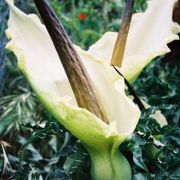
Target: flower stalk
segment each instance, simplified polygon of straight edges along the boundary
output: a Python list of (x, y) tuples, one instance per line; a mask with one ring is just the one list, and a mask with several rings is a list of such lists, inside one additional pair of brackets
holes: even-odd
[(91, 157), (91, 175), (93, 180), (111, 180), (109, 179), (116, 180), (124, 180), (122, 179), (130, 180), (131, 178), (131, 169), (128, 161), (127, 160), (120, 152), (118, 146), (118, 147), (117, 147), (113, 149), (112, 147), (103, 149), (103, 150), (95, 152), (93, 151), (89, 151), (89, 153)]

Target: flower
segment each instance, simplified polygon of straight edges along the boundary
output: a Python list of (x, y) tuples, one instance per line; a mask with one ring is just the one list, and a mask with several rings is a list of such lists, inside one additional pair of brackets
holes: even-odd
[(79, 15), (79, 19), (83, 21), (85, 21), (87, 17), (87, 14), (83, 13), (80, 13)]
[[(10, 16), (8, 24), (7, 35), (11, 40), (7, 45), (7, 48), (13, 51), (18, 59), (18, 65), (24, 74), (39, 98), (45, 106), (54, 116), (58, 120), (82, 142), (90, 154), (92, 162), (92, 176), (96, 179), (101, 179), (102, 175), (108, 179), (118, 179), (119, 177), (126, 179), (131, 178), (129, 165), (127, 161), (118, 150), (119, 145), (133, 132), (140, 117), (140, 110), (125, 93), (125, 88), (124, 79), (117, 74), (115, 70), (111, 67), (110, 62), (115, 42), (118, 34), (114, 32), (106, 32), (100, 40), (90, 47), (88, 51), (84, 51), (78, 46), (74, 46), (82, 61), (92, 81), (95, 91), (104, 110), (110, 122), (107, 124), (86, 109), (78, 107), (74, 94), (56, 51), (46, 29), (37, 16), (33, 14), (27, 15), (14, 6), (13, 1), (6, 0), (10, 7)], [(176, 23), (172, 22), (172, 12), (176, 0), (151, 0), (145, 13), (140, 13), (133, 16), (131, 24), (122, 65), (119, 69), (126, 78), (131, 82), (135, 79), (146, 65), (155, 57), (169, 52), (168, 43), (178, 38), (177, 33), (180, 32), (180, 28)]]

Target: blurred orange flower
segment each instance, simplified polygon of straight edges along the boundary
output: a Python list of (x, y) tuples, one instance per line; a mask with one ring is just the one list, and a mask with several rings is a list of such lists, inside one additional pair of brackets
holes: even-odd
[(85, 21), (87, 17), (87, 14), (83, 13), (80, 13), (79, 15), (79, 19), (83, 21)]

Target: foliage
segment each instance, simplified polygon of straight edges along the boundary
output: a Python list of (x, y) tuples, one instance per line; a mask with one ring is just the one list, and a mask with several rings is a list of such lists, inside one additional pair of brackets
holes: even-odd
[(3, 87), (3, 85), (4, 69), (6, 57), (5, 52), (5, 46), (7, 38), (5, 37), (4, 32), (6, 28), (6, 22), (8, 13), (8, 9), (6, 7), (5, 2), (4, 2), (1, 0), (0, 1), (0, 25), (1, 23), (0, 32), (0, 83), (1, 81), (0, 86), (0, 95)]
[[(6, 64), (6, 77), (3, 78), (5, 83), (0, 100), (0, 133), (2, 149), (0, 152), (0, 173), (1, 179), (13, 178), (18, 179), (55, 179), (72, 180), (89, 179), (90, 163), (89, 157), (79, 141), (74, 137), (56, 121), (53, 118), (41, 105), (14, 63), (14, 56), (8, 52), (8, 60)], [(180, 134), (178, 121), (180, 116), (179, 77), (180, 73), (178, 68), (179, 63), (177, 58), (169, 64), (163, 63), (162, 59), (157, 59), (145, 69), (137, 81), (133, 85), (138, 95), (151, 105), (152, 107), (144, 111), (134, 134), (122, 145), (121, 150), (130, 162), (133, 172), (133, 180), (160, 179), (180, 179), (179, 167), (180, 163), (179, 158), (179, 147), (180, 143), (178, 138)], [(97, 1), (73, 0), (52, 0), (50, 2), (73, 40), (73, 42), (78, 43), (82, 48), (86, 48), (100, 37), (106, 30), (117, 30), (120, 23), (120, 18), (125, 1), (110, 0), (106, 1), (101, 0)], [(161, 128), (157, 122), (149, 116), (159, 108), (166, 117), (169, 125)], [(18, 0), (16, 2), (19, 7), (27, 12), (36, 12), (32, 1), (26, 1)], [(136, 1), (135, 11), (139, 12), (147, 6), (144, 0)], [(0, 32), (3, 37), (5, 28), (1, 27)], [(3, 8), (8, 12), (7, 7), (3, 4)]]

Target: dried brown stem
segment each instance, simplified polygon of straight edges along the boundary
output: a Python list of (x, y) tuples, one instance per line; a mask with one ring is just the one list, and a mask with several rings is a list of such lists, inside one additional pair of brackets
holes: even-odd
[(128, 0), (125, 8), (123, 16), (122, 21), (118, 35), (114, 49), (111, 61), (111, 64), (115, 66), (121, 67), (121, 66), (123, 59), (126, 43), (128, 35), (130, 24), (132, 16), (134, 3), (134, 0)]
[(71, 42), (62, 25), (55, 14), (51, 8), (45, 0), (34, 0), (35, 3), (42, 18), (56, 49), (57, 52), (64, 68), (70, 83), (76, 98), (77, 102), (80, 107), (85, 108), (94, 114), (101, 119), (106, 122), (108, 122), (108, 120), (102, 107), (99, 102), (94, 90), (92, 83), (88, 75), (84, 66), (81, 62), (80, 58), (76, 52)]

